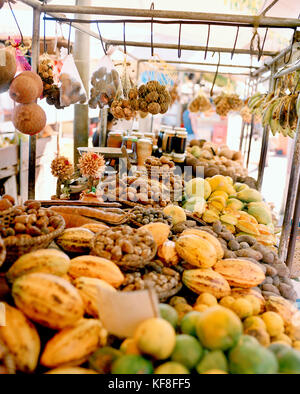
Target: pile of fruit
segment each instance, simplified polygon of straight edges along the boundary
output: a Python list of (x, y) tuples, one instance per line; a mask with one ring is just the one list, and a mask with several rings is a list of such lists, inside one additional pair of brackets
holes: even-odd
[(225, 145), (219, 146), (216, 144), (202, 140), (191, 140), (190, 146), (187, 150), (186, 164), (193, 167), (194, 174), (196, 175), (197, 167), (203, 167), (204, 171), (204, 177), (211, 177), (218, 174), (222, 175), (229, 176), (235, 180), (238, 177), (247, 177), (247, 169), (243, 167), (243, 159), (240, 152), (231, 150)]

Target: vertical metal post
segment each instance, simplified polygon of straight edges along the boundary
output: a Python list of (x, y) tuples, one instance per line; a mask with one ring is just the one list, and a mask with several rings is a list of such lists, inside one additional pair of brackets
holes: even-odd
[(242, 152), (242, 149), (244, 137), (245, 127), (246, 125), (244, 121), (242, 123), (241, 131), (240, 140), (239, 151)]
[(288, 189), (286, 200), (286, 204), (283, 222), (279, 247), (279, 257), (284, 260), (285, 260), (287, 252), (288, 243), (290, 235), (291, 227), (291, 221), (294, 207), (297, 196), (297, 189), (299, 181), (300, 171), (300, 118), (298, 119), (294, 150)]
[(99, 146), (104, 147), (106, 146), (107, 138), (107, 119), (108, 109), (106, 108), (102, 108), (100, 110), (99, 134)]
[(250, 154), (252, 141), (254, 129), (254, 114), (252, 114), (251, 119), (250, 134), (249, 138), (249, 142), (247, 156), (246, 166), (248, 169), (249, 164)]
[[(79, 153), (77, 148), (81, 146), (88, 146), (89, 128), (89, 109), (87, 104), (74, 104), (74, 119), (73, 134), (74, 148), (73, 152), (74, 156), (74, 164), (78, 163)], [(90, 45), (90, 37), (86, 34), (76, 30), (74, 48), (74, 56), (79, 73), (87, 93), (89, 88), (89, 67)], [(76, 0), (76, 6), (90, 6), (90, 1), (88, 0)], [(80, 15), (81, 18), (89, 19), (89, 15)]]
[(291, 233), (290, 235), (288, 249), (286, 263), (291, 272), (292, 272), (292, 268), (293, 262), (296, 243), (298, 228), (299, 228), (300, 210), (300, 182), (298, 178), (298, 190), (295, 205), (294, 213), (292, 222)]
[[(260, 159), (258, 169), (258, 175), (257, 184), (258, 190), (261, 190), (263, 180), (265, 165), (266, 165), (268, 149), (269, 141), (269, 126), (265, 126), (263, 131), (263, 135), (262, 142)], [(274, 63), (271, 69), (271, 73), (269, 83), (269, 87), (268, 91), (269, 93), (274, 90), (275, 83), (275, 79), (273, 78), (276, 66), (276, 63)]]
[[(34, 135), (29, 137), (29, 157), (28, 180), (28, 199), (35, 199), (35, 194), (36, 172), (36, 135)], [(32, 45), (32, 52), (31, 56), (32, 66), (32, 71), (37, 72), (39, 58), (40, 42), (40, 10), (33, 8), (33, 22)]]

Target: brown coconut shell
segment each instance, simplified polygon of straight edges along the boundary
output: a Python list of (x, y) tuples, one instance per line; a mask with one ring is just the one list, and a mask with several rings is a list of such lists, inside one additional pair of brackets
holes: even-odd
[(4, 48), (0, 49), (0, 93), (2, 93), (8, 90), (10, 84), (14, 77), (17, 70), (17, 67), (15, 55), (15, 49), (11, 48)]
[(35, 103), (29, 104), (21, 104), (15, 107), (13, 113), (13, 117), (12, 121), (17, 130), (24, 134), (33, 135), (38, 133), (43, 130), (46, 125), (46, 115), (43, 109), (39, 105)]
[(43, 83), (39, 75), (31, 71), (24, 71), (14, 78), (10, 85), (9, 92), (11, 98), (15, 101), (22, 104), (27, 104), (32, 103), (38, 99), (42, 95), (43, 89)]

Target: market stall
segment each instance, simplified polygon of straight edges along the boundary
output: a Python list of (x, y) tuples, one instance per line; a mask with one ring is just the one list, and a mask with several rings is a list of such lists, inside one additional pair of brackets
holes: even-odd
[[(28, 164), (28, 201), (19, 202), (6, 192), (0, 200), (0, 373), (95, 374), (255, 374), (300, 373), (300, 319), (293, 273), (298, 258), (295, 252), (299, 218), (300, 119), (299, 66), (293, 57), (298, 55), (298, 19), (266, 17), (269, 6), (257, 16), (202, 13), (140, 9), (53, 5), (32, 0), (21, 0), (33, 9), (31, 68), (17, 74), (13, 47), (0, 48), (7, 60), (0, 68), (0, 88), (7, 91), (14, 102), (13, 123), (18, 132), (29, 135)], [(155, 117), (164, 117), (180, 95), (179, 86), (184, 73), (197, 73), (201, 76), (198, 90), (189, 100), (187, 108), (191, 114), (215, 114), (224, 119), (232, 112), (240, 114), (242, 121), (239, 150), (230, 149), (227, 145), (188, 136), (187, 128), (160, 124), (156, 131)], [(61, 154), (61, 143), (58, 137), (56, 157), (48, 163), (56, 183), (56, 193), (45, 200), (35, 199), (38, 148), (37, 135), (46, 125), (46, 113), (40, 104), (42, 97), (59, 111), (75, 104), (75, 161)], [(270, 131), (295, 140), (283, 227), (261, 192)], [(85, 82), (86, 71), (82, 65), (77, 68), (70, 49), (71, 28), (98, 39), (105, 54), (91, 74), (88, 89)], [(70, 25), (67, 49), (58, 68), (46, 52), (40, 56), (40, 15), (44, 16), (44, 43), (46, 20)], [(291, 45), (280, 53), (264, 49), (268, 30), (273, 28), (294, 29)], [(248, 171), (255, 123), (262, 123), (264, 129), (257, 180)], [(209, 46), (211, 26), (235, 27), (233, 47)], [(194, 25), (207, 27), (206, 46), (182, 43), (181, 28)], [(84, 146), (88, 110), (99, 110), (98, 142), (92, 147)], [(177, 44), (154, 42), (155, 24), (179, 28)], [(150, 42), (127, 40), (129, 25), (142, 23), (151, 30)], [(217, 63), (193, 61), (182, 57), (182, 52), (217, 52)], [(102, 24), (123, 25), (123, 40), (110, 39), (101, 35)], [(239, 48), (237, 44), (240, 30), (254, 28), (250, 48)], [(228, 75), (243, 77), (244, 97), (238, 96), (228, 81)], [(151, 60), (131, 54), (132, 64), (129, 60), (128, 47), (151, 49)], [(176, 50), (177, 59), (164, 60), (153, 53), (156, 48)], [(233, 65), (231, 59), (238, 54), (250, 56), (251, 64)], [(111, 62), (112, 46), (121, 49), (123, 60), (118, 65)], [(124, 130), (110, 130), (110, 116), (123, 122)], [(259, 27), (265, 29), (263, 44), (255, 45)], [(204, 74), (209, 74), (209, 89), (200, 86)], [(260, 90), (262, 78), (270, 81), (268, 91)], [(253, 63), (253, 56), (264, 59), (264, 65)], [(221, 53), (231, 55), (227, 63), (221, 61)], [(8, 163), (14, 172), (15, 160), (12, 154)], [(150, 121), (143, 132), (141, 126), (147, 117)], [(75, 51), (85, 43), (74, 41)], [(135, 130), (133, 121), (138, 117), (141, 122)], [(273, 57), (269, 63), (265, 61), (265, 56)], [(217, 88), (220, 76), (224, 82)]]

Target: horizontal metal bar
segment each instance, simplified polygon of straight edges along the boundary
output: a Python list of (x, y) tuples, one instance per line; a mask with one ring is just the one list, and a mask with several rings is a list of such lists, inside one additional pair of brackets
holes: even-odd
[(19, 0), (23, 3), (29, 6), (34, 8), (39, 9), (41, 8), (41, 3), (39, 1), (35, 0)]
[[(204, 51), (206, 50), (209, 52), (232, 53), (232, 48), (208, 47), (204, 46), (188, 45), (179, 45), (182, 50)], [(178, 44), (153, 43), (153, 48), (170, 49), (178, 49)], [(126, 46), (141, 47), (151, 48), (151, 43), (144, 42), (126, 41)], [(236, 54), (258, 55), (260, 53), (257, 51), (251, 51), (247, 49), (235, 49)], [(123, 45), (123, 41), (117, 40), (112, 40), (106, 39), (107, 44), (115, 46), (119, 45)], [(266, 56), (275, 56), (277, 53), (269, 51), (265, 51), (262, 53)]]
[[(178, 72), (187, 72), (194, 73), (196, 72), (208, 74), (215, 74), (216, 71), (209, 70), (205, 70), (189, 68), (178, 68), (173, 71)], [(223, 72), (219, 70), (218, 73), (218, 74), (225, 75), (229, 75), (244, 76), (248, 76), (249, 78), (249, 74), (248, 73), (232, 72)], [(163, 67), (157, 67), (154, 69), (159, 70), (161, 70), (162, 71), (166, 69)]]
[[(213, 63), (197, 62), (185, 61), (165, 60), (163, 58), (163, 63), (174, 64), (184, 64), (206, 66), (217, 66), (217, 63)], [(248, 65), (244, 65), (224, 64), (220, 64), (219, 67), (241, 68), (253, 69), (257, 69), (260, 67)], [(140, 59), (137, 61), (142, 62), (147, 62), (150, 60), (148, 59)]]
[(267, 27), (280, 27), (293, 28), (300, 27), (300, 20), (293, 18), (283, 18), (262, 16), (258, 18), (250, 15), (238, 15), (226, 14), (208, 13), (183, 11), (159, 10), (124, 8), (102, 7), (89, 6), (57, 5), (45, 4), (41, 6), (41, 12), (58, 12), (80, 14), (111, 15), (117, 16), (142, 17), (170, 19), (174, 19), (206, 21), (209, 25), (210, 22), (220, 22), (235, 23), (248, 24), (252, 26), (258, 26), (256, 25)]
[(295, 71), (300, 70), (300, 62), (297, 63), (292, 66), (287, 68), (282, 69), (282, 70), (277, 72), (274, 76), (274, 78), (278, 78), (291, 73)]

